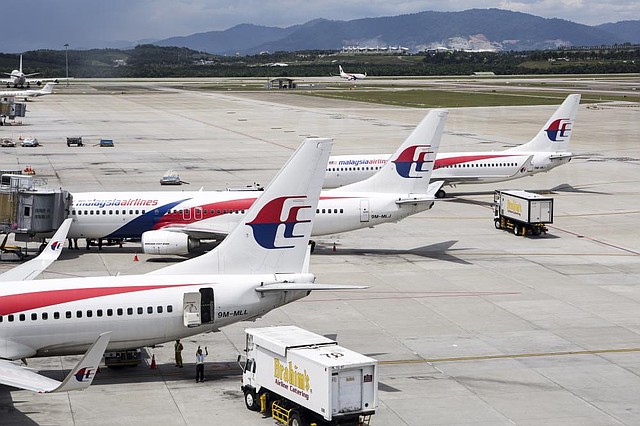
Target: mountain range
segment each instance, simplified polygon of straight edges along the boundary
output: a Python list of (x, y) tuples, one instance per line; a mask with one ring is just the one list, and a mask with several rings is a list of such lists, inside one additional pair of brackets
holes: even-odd
[(403, 47), (413, 52), (429, 49), (443, 48), (474, 50), (531, 50), (575, 46), (595, 46), (627, 43), (640, 44), (640, 20), (601, 24), (597, 26), (589, 26), (558, 18), (549, 19), (523, 13), (497, 9), (472, 9), (459, 12), (435, 12), (431, 11), (387, 17), (367, 18), (345, 21), (318, 19), (285, 28), (241, 24), (223, 31), (213, 31), (155, 41), (155, 45), (185, 47), (214, 54), (235, 54), (248, 55), (263, 52), (312, 50), (339, 50), (346, 47)]

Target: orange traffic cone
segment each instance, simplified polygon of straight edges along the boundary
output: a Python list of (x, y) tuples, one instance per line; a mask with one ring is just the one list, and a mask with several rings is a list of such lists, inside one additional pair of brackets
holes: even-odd
[(152, 360), (149, 368), (152, 369), (156, 369), (158, 368), (155, 360), (155, 354), (152, 355)]
[(335, 252), (336, 252), (336, 244), (334, 241), (332, 251)]
[(134, 256), (133, 261), (135, 262), (139, 261), (137, 254), (138, 253), (134, 254)]

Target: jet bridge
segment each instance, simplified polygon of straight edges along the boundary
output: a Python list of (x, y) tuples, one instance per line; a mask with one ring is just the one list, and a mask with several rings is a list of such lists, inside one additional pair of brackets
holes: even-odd
[(0, 178), (0, 233), (8, 234), (13, 233), (16, 241), (26, 242), (37, 241), (52, 234), (62, 223), (67, 216), (68, 209), (71, 203), (71, 196), (68, 192), (61, 189), (51, 190), (45, 188), (46, 181), (28, 175), (2, 174)]

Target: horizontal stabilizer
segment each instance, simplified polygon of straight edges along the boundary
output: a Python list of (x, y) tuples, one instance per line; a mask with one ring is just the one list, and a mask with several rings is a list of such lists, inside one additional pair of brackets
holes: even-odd
[(65, 220), (55, 234), (51, 238), (43, 251), (35, 258), (14, 268), (3, 273), (0, 277), (0, 282), (15, 281), (23, 281), (32, 280), (38, 276), (57, 259), (61, 253), (69, 230), (72, 222), (71, 218)]
[(256, 292), (291, 291), (317, 291), (321, 290), (326, 291), (353, 290), (359, 290), (368, 288), (368, 286), (337, 285), (327, 284), (299, 283), (276, 283), (274, 284), (266, 284), (256, 288)]

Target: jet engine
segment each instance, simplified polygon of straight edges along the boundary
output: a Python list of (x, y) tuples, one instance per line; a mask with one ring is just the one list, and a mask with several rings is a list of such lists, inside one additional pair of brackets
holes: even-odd
[(141, 237), (141, 241), (143, 252), (147, 254), (174, 255), (185, 255), (200, 246), (200, 241), (192, 238), (186, 233), (158, 230), (144, 232)]

